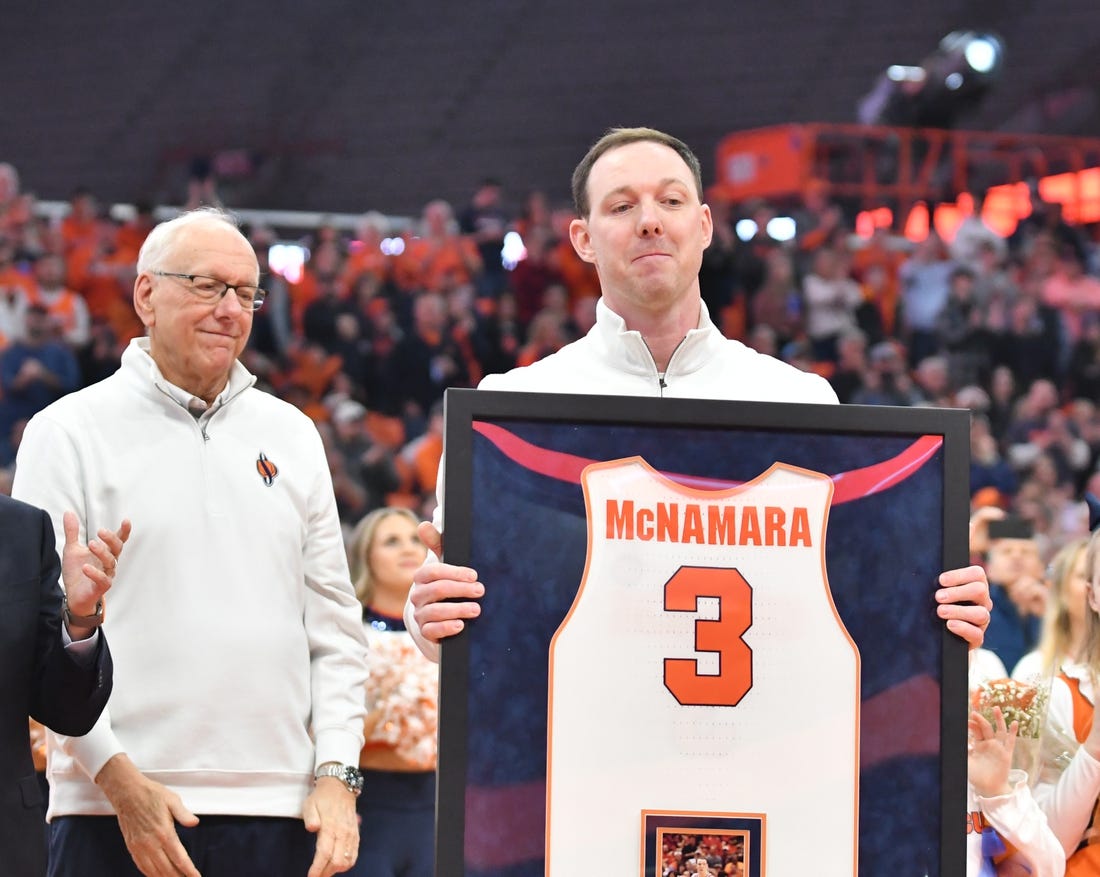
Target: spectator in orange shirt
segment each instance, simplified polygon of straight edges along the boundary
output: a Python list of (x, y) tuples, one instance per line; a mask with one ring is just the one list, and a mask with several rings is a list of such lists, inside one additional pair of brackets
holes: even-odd
[(94, 245), (98, 237), (97, 226), (98, 204), (94, 196), (87, 188), (79, 187), (70, 195), (70, 212), (62, 221), (60, 227), (66, 254), (84, 246)]
[(882, 227), (876, 227), (870, 239), (851, 256), (853, 276), (862, 283), (866, 299), (875, 305), (881, 319), (881, 335), (891, 337), (895, 334), (899, 288), (899, 270), (907, 255), (892, 244), (889, 229)]
[(126, 222), (117, 230), (116, 243), (117, 250), (120, 254), (124, 254), (129, 258), (132, 254), (132, 261), (136, 264), (138, 253), (146, 238), (156, 224), (152, 206), (146, 202), (137, 202), (135, 206), (135, 216)]
[(109, 218), (101, 218), (95, 222), (96, 235), (92, 240), (83, 242), (67, 254), (67, 277), (69, 287), (83, 296), (91, 316), (107, 320), (121, 344), (144, 333), (144, 328), (135, 314), (132, 303), (132, 289), (136, 274), (135, 254), (118, 250), (116, 241), (118, 228)]
[(407, 443), (400, 453), (402, 463), (411, 470), (414, 481), (413, 487), (423, 496), (429, 496), (433, 494), (436, 487), (440, 460), (443, 448), (444, 417), (442, 401), (437, 401), (430, 409), (426, 432)]
[(339, 356), (329, 354), (318, 345), (304, 343), (290, 352), (291, 365), (286, 377), (286, 383), (283, 388), (284, 398), (291, 402), (289, 395), (291, 386), (295, 388), (294, 392), (303, 394), (301, 402), (294, 402), (314, 420), (324, 420), (327, 416), (317, 416), (317, 409), (323, 396), (328, 392), (334, 380), (341, 373), (342, 362)]
[(75, 349), (85, 346), (90, 341), (90, 316), (84, 298), (66, 287), (65, 264), (61, 256), (54, 254), (44, 254), (35, 264), (35, 274), (38, 284), (38, 289), (32, 300), (46, 309), (59, 337)]
[(344, 291), (349, 297), (355, 295), (361, 282), (365, 277), (369, 277), (377, 284), (381, 285), (389, 280), (391, 268), (391, 257), (382, 252), (382, 242), (389, 231), (386, 217), (374, 210), (363, 215), (357, 229), (357, 239), (352, 242), (349, 254), (344, 266), (341, 281)]
[(829, 245), (835, 233), (843, 227), (843, 215), (839, 207), (829, 199), (828, 184), (821, 180), (816, 179), (810, 181), (803, 193), (803, 208), (796, 212), (797, 247), (800, 253), (810, 256), (819, 249)]
[(558, 209), (553, 212), (552, 219), (555, 242), (552, 253), (552, 263), (565, 280), (571, 303), (575, 303), (580, 299), (593, 296), (599, 298), (601, 294), (599, 279), (594, 265), (584, 261), (577, 254), (570, 240), (569, 227), (575, 215), (571, 209)]
[(852, 269), (858, 276), (871, 265), (882, 265), (895, 281), (901, 265), (908, 257), (905, 251), (906, 241), (895, 243), (890, 229), (884, 226), (876, 226), (871, 235), (863, 244), (855, 249), (852, 256)]
[(451, 206), (445, 200), (434, 200), (424, 207), (419, 236), (407, 238), (404, 252), (394, 260), (395, 279), (399, 287), (408, 292), (423, 290), (434, 292), (445, 292), (457, 286), (472, 282), (482, 271), (482, 261), (472, 241), (459, 235)]

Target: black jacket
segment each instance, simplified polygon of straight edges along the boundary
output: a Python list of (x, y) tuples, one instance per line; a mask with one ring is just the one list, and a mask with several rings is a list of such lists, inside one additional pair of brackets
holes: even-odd
[(112, 662), (102, 630), (93, 660), (84, 666), (72, 659), (63, 648), (61, 633), (62, 594), (59, 585), (60, 568), (52, 525), (46, 512), (0, 494), (0, 864), (6, 877), (39, 877), (46, 872), (42, 796), (34, 773), (27, 722), (28, 715), (63, 735), (80, 735), (89, 732), (104, 708), (112, 687)]

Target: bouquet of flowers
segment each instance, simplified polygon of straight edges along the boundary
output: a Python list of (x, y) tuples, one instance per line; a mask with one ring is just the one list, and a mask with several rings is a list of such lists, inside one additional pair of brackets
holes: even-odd
[(1045, 720), (1049, 689), (1043, 685), (1009, 678), (1001, 678), (981, 682), (971, 691), (971, 708), (982, 715), (986, 720), (995, 725), (994, 708), (999, 707), (1008, 728), (1015, 721), (1018, 725), (1016, 745), (1013, 754), (1013, 768), (1023, 770), (1028, 774), (1029, 782), (1034, 782), (1039, 766), (1039, 743)]
[[(1043, 783), (1055, 784), (1064, 771), (1068, 768), (1081, 745), (1078, 739), (1074, 725), (1076, 709), (1062, 719), (1052, 717), (1047, 721), (1043, 731), (1042, 748), (1042, 771), (1040, 779)], [(1091, 686), (1093, 692), (1098, 690), (1099, 680), (1082, 665), (1064, 665), (1063, 670), (1065, 678), (1071, 683), (1084, 686)]]
[(367, 685), (367, 702), (372, 719), (377, 719), (367, 740), (367, 746), (381, 746), (393, 749), (400, 757), (414, 766), (427, 770), (434, 768), (436, 761), (437, 702), (438, 696), (438, 667), (423, 656), (406, 632), (370, 632), (368, 636), (368, 662), (370, 674)]

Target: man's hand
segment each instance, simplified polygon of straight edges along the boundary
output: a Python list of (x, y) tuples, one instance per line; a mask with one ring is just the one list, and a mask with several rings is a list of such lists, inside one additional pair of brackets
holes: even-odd
[(985, 571), (979, 566), (971, 566), (942, 573), (939, 577), (940, 589), (936, 591), (935, 598), (938, 604), (937, 613), (940, 618), (945, 620), (948, 630), (964, 639), (971, 649), (979, 648), (984, 640), (984, 633), (989, 624), (992, 605)]
[(319, 777), (316, 782), (316, 788), (306, 800), (303, 806), (303, 818), (306, 829), (317, 834), (316, 853), (307, 877), (326, 877), (349, 870), (357, 860), (359, 845), (359, 833), (355, 803), (355, 796), (342, 781), (334, 777)]
[(1043, 617), (1046, 611), (1048, 588), (1044, 582), (1029, 575), (1023, 574), (1007, 588), (1008, 595), (1022, 616), (1029, 616)]
[(34, 358), (28, 358), (21, 365), (13, 381), (13, 385), (21, 389), (33, 381), (43, 379), (50, 374), (42, 362)]
[(198, 824), (198, 818), (185, 807), (178, 795), (164, 786), (145, 777), (125, 754), (120, 753), (108, 760), (95, 779), (114, 807), (127, 848), (137, 868), (148, 877), (201, 877), (182, 844), (176, 831), (175, 821), (190, 828)]
[[(1006, 515), (1003, 510), (995, 506), (983, 506), (974, 512), (969, 521), (969, 550), (972, 555), (984, 555), (988, 552), (990, 543), (988, 535), (990, 521), (1005, 519)], [(992, 446), (995, 448), (995, 441)]]
[(1007, 728), (1000, 707), (993, 707), (995, 726), (977, 712), (972, 712), (968, 721), (968, 728), (970, 736), (968, 748), (968, 779), (980, 797), (993, 797), (1008, 794), (1011, 790), (1008, 779), (1019, 724), (1015, 721)]
[[(454, 566), (439, 562), (427, 562), (415, 572), (409, 598), (414, 608), (414, 618), (424, 638), (436, 643), (445, 638), (459, 633), (464, 628), (464, 619), (475, 618), (481, 613), (477, 602), (451, 602), (454, 598), (470, 601), (482, 597), (485, 587), (478, 581), (476, 572), (470, 568)], [(430, 522), (422, 522), (418, 528), (418, 536), (425, 546), (438, 557), (442, 552), (442, 536)]]
[[(125, 519), (117, 531), (99, 529), (98, 538), (84, 545), (79, 542), (79, 520), (73, 512), (66, 511), (63, 519), (65, 542), (62, 554), (62, 578), (70, 611), (74, 615), (82, 616), (95, 614), (97, 603), (111, 586), (116, 571), (118, 559), (131, 532), (131, 523)], [(75, 641), (91, 635), (93, 628), (69, 628), (69, 635)]]

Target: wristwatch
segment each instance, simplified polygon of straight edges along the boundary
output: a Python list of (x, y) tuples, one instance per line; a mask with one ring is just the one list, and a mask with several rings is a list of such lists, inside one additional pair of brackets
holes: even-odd
[(98, 600), (93, 614), (81, 616), (75, 615), (71, 612), (67, 600), (67, 596), (63, 595), (63, 617), (65, 622), (68, 627), (85, 628), (95, 628), (100, 626), (104, 620), (104, 604), (102, 599)]
[(363, 790), (364, 782), (362, 773), (357, 767), (346, 765), (336, 762), (327, 762), (317, 767), (315, 774), (315, 779), (327, 776), (339, 779), (353, 795), (359, 796)]

